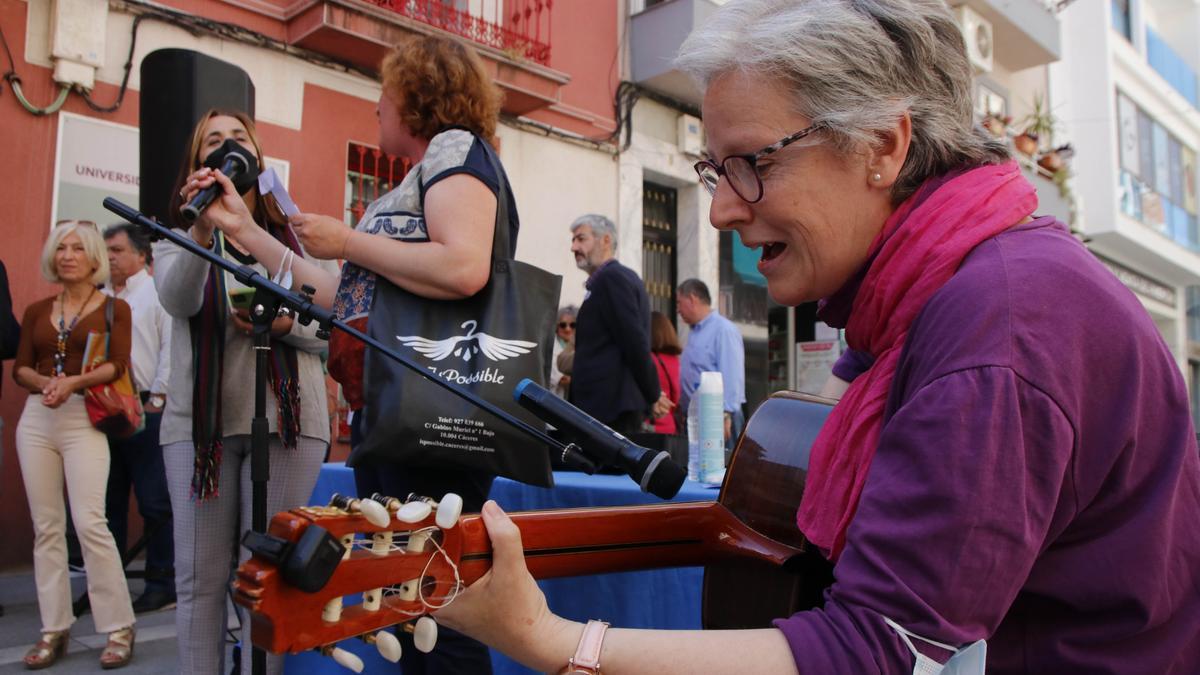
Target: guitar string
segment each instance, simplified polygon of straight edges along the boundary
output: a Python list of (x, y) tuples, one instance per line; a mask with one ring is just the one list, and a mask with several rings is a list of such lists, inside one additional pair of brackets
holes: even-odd
[[(453, 602), (464, 587), (458, 565), (450, 557), (448, 553), (433, 536), (426, 540), (431, 543), (453, 573), (454, 581), (450, 592), (442, 604), (434, 604), (435, 600), (425, 596), (422, 584), (418, 583), (418, 599), (425, 608), (433, 610), (444, 608)], [(438, 531), (438, 527), (429, 527), (409, 532), (407, 535), (392, 535), (392, 541), (389, 545), (387, 553), (400, 553), (406, 555), (410, 553), (403, 544), (396, 543), (397, 537), (403, 537), (405, 541), (413, 535), (430, 533)], [(359, 536), (352, 541), (351, 547), (369, 551), (377, 554), (372, 540)], [(383, 596), (399, 595), (402, 591), (396, 586), (382, 587)], [(420, 578), (425, 578), (436, 556), (430, 556), (421, 572)], [(414, 612), (397, 608), (390, 608), (399, 613), (414, 616), (422, 614), (424, 612)]]
[[(436, 610), (443, 608), (451, 604), (462, 590), (463, 586), (458, 565), (450, 559), (449, 555), (435, 538), (431, 537), (427, 540), (432, 542), (447, 564), (452, 570), (454, 574), (454, 584), (451, 592), (447, 598), (442, 604), (434, 606), (425, 598), (422, 585), (418, 585), (418, 599), (428, 608)], [(435, 557), (430, 556), (421, 575), (423, 579)], [(436, 528), (427, 528), (431, 530)]]

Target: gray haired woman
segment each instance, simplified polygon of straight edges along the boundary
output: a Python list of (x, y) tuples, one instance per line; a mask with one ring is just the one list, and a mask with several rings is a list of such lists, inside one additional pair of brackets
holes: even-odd
[(439, 622), (465, 632), (542, 671), (557, 671), (571, 660), (575, 672), (632, 673), (937, 673), (951, 659), (957, 672), (988, 672), (1200, 672), (1200, 528), (1200, 461), (1180, 370), (1140, 302), (1052, 217), (1036, 217), (1037, 195), (1003, 148), (976, 131), (971, 108), (971, 73), (957, 25), (941, 0), (731, 0), (685, 42), (678, 61), (702, 86), (708, 153), (695, 169), (713, 197), (710, 220), (762, 253), (758, 266), (775, 301), (791, 305), (822, 299), (821, 319), (844, 330), (861, 366), (847, 375), (849, 386), (813, 444), (796, 520), (798, 529), (836, 566), (821, 608), (802, 610), (755, 630), (665, 632), (587, 626), (553, 615), (525, 568), (518, 529), (493, 502), (482, 513), (494, 546), (493, 570), (437, 615)]

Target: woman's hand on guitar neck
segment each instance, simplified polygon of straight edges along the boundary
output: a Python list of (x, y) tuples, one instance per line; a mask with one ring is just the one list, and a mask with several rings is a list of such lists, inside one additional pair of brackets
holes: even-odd
[(558, 672), (574, 652), (584, 626), (557, 616), (550, 611), (544, 595), (529, 572), (525, 562), (520, 530), (494, 501), (487, 501), (482, 510), (482, 517), (493, 546), (492, 567), (484, 576), (463, 591), (450, 605), (434, 614), (438, 623), (468, 635), (544, 672)]
[[(468, 635), (541, 672), (558, 673), (575, 653), (585, 626), (562, 618), (550, 612), (544, 596), (526, 566), (519, 528), (494, 502), (489, 501), (483, 506), (482, 517), (493, 546), (492, 569), (468, 587), (450, 605), (434, 614), (438, 623)], [(785, 675), (797, 669), (788, 643), (779, 629), (708, 631), (665, 631), (609, 629), (601, 662), (605, 673), (689, 674), (701, 672)]]

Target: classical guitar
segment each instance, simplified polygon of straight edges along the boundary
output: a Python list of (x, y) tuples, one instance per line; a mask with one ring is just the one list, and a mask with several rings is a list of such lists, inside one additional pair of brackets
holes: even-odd
[[(773, 396), (753, 415), (735, 451), (717, 502), (669, 503), (641, 506), (529, 511), (509, 514), (521, 529), (527, 563), (535, 579), (657, 568), (705, 565), (703, 623), (708, 628), (762, 627), (774, 619), (820, 603), (822, 589), (832, 580), (830, 567), (796, 529), (795, 514), (805, 481), (809, 448), (830, 409), (826, 400), (787, 392)], [(326, 584), (311, 593), (286, 582), (279, 566), (257, 553), (239, 568), (234, 585), (236, 602), (251, 611), (253, 643), (275, 654), (315, 649), (346, 656), (334, 643), (354, 636), (375, 642), (386, 655), (393, 638), (380, 629), (416, 620), (451, 599), (456, 590), (477, 580), (490, 569), (491, 547), (481, 518), (476, 514), (458, 517), (453, 496), (436, 505), (424, 500), (339, 500), (335, 506), (298, 508), (274, 516), (268, 532), (281, 541), (298, 542), (309, 527), (319, 526), (341, 541), (346, 551)], [(422, 630), (433, 628), (429, 618), (416, 625), (420, 647)], [(360, 604), (342, 603), (345, 596), (363, 595)]]

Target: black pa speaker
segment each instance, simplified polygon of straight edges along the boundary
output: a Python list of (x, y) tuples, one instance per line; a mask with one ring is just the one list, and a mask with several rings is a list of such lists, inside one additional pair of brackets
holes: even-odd
[(255, 89), (247, 73), (237, 66), (191, 50), (171, 48), (153, 51), (145, 56), (140, 67), (141, 87), (139, 118), (140, 131), (139, 210), (145, 215), (166, 224), (175, 222), (168, 214), (168, 205), (194, 126), (203, 114), (213, 108), (244, 112), (254, 118)]

